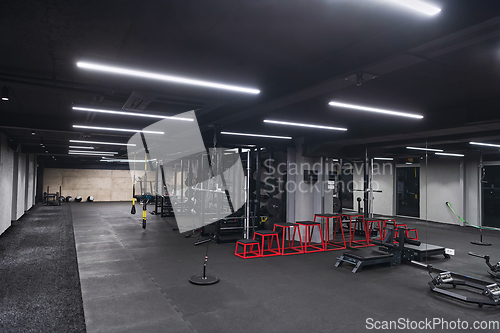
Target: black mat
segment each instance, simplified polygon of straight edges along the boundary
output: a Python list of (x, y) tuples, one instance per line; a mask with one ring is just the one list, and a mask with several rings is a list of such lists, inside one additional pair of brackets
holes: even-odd
[[(187, 327), (200, 333), (223, 332), (365, 332), (367, 318), (390, 321), (405, 318), (414, 321), (437, 318), (449, 321), (460, 319), (471, 323), (476, 320), (498, 320), (499, 309), (490, 307), (481, 308), (453, 301), (432, 293), (427, 284), (431, 280), (425, 269), (409, 265), (394, 266), (382, 265), (368, 266), (355, 275), (350, 269), (334, 268), (335, 259), (347, 250), (251, 259), (246, 260), (234, 256), (234, 243), (210, 244), (208, 273), (217, 275), (222, 281), (212, 286), (196, 286), (189, 283), (188, 277), (202, 272), (206, 246), (193, 246), (198, 237), (185, 238), (172, 228), (174, 219), (148, 215), (148, 227), (145, 231), (140, 225), (140, 216), (135, 217), (137, 224), (130, 226), (130, 203), (95, 203), (79, 213), (74, 204), (75, 220), (87, 220), (83, 211), (94, 214), (105, 222), (109, 218), (110, 222), (101, 224), (112, 230), (112, 236), (120, 241), (130, 256), (114, 261), (99, 262), (90, 270), (82, 266), (93, 293), (100, 293), (100, 287), (91, 287), (103, 279), (109, 285), (114, 282), (105, 277), (111, 272), (146, 272), (162, 292), (164, 296), (177, 312), (173, 314), (167, 307), (159, 309), (164, 299), (150, 297), (148, 293), (131, 293), (142, 281), (119, 280), (113, 292), (123, 290), (124, 295), (117, 298), (120, 304), (113, 307), (106, 297), (93, 298), (89, 306), (96, 319), (94, 327), (111, 332), (178, 332)], [(424, 259), (438, 268), (455, 271), (486, 280), (490, 279), (484, 260), (466, 255), (468, 251), (490, 254), (495, 263), (500, 257), (500, 232), (487, 233), (486, 240), (494, 244), (490, 248), (478, 247), (469, 243), (477, 237), (466, 228), (404, 219), (408, 226), (418, 228), (421, 241), (457, 250), (450, 260), (440, 256)], [(162, 321), (150, 321), (146, 327), (143, 322), (122, 328), (123, 318), (144, 318), (137, 312), (144, 310), (151, 315), (150, 308), (154, 315), (163, 317)], [(0, 287), (21, 288), (19, 292), (28, 295), (33, 291), (25, 287), (26, 283), (4, 283)], [(115, 250), (105, 240), (94, 244), (111, 256)], [(37, 212), (39, 224), (48, 217), (59, 218), (55, 214), (42, 209)], [(79, 331), (76, 329), (41, 326), (33, 331)], [(11, 246), (18, 251), (26, 251), (25, 257), (30, 257), (29, 250), (18, 242)], [(84, 245), (81, 259), (86, 259), (88, 250)], [(0, 311), (8, 304), (3, 300)], [(57, 300), (57, 295), (52, 293), (51, 298)], [(40, 231), (26, 231), (34, 235)], [(39, 248), (34, 241), (31, 248)], [(18, 314), (19, 323), (24, 314)], [(91, 228), (90, 237), (95, 237)], [(55, 227), (55, 234), (61, 232)], [(100, 259), (96, 252), (94, 259)]]
[[(483, 309), (437, 297), (430, 290), (427, 284), (430, 278), (426, 270), (409, 265), (394, 266), (376, 265), (365, 267), (357, 274), (351, 273), (352, 267), (334, 268), (336, 258), (347, 250), (249, 259), (242, 259), (234, 256), (235, 243), (209, 244), (209, 258), (208, 273), (217, 275), (222, 281), (212, 286), (196, 286), (189, 283), (188, 279), (191, 275), (201, 273), (206, 246), (193, 246), (198, 237), (186, 238), (171, 230), (169, 219), (161, 219), (148, 215), (148, 228), (145, 232), (140, 228), (125, 228), (115, 231), (116, 235), (161, 289), (185, 320), (190, 322), (199, 333), (224, 332), (366, 332), (366, 320), (370, 318), (389, 321), (404, 318), (415, 321), (427, 318), (443, 318), (448, 321), (460, 319), (471, 323), (476, 320), (497, 320), (499, 309), (488, 307)], [(468, 251), (486, 251), (494, 258), (500, 258), (500, 232), (489, 233), (488, 240), (494, 244), (487, 249), (479, 249), (470, 243), (470, 239), (475, 237), (466, 229), (454, 226), (425, 223), (405, 218), (408, 227), (417, 227), (422, 241), (456, 250), (456, 255), (447, 260), (441, 256), (425, 259), (437, 267), (457, 271), (480, 278), (489, 279), (484, 261), (467, 255)], [(125, 218), (129, 216), (129, 209), (126, 204), (114, 203), (103, 203), (95, 206), (96, 211)], [(355, 252), (362, 252), (366, 249), (349, 250)], [(375, 248), (366, 248), (369, 252)]]
[(66, 205), (58, 206), (46, 206), (36, 205), (19, 220), (12, 225), (0, 238), (0, 332), (85, 332), (86, 330), (73, 231), (70, 206)]

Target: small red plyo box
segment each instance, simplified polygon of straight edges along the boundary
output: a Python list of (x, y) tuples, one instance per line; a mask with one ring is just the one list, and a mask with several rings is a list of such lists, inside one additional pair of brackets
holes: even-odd
[[(274, 256), (281, 254), (281, 250), (279, 242), (278, 233), (270, 230), (259, 230), (254, 232), (254, 240), (256, 240), (256, 237), (260, 237), (261, 241), (260, 251), (261, 257)], [(277, 248), (273, 247), (274, 238), (276, 242)], [(264, 245), (267, 238), (267, 247)]]
[[(343, 219), (342, 223), (349, 223), (349, 248), (358, 248), (363, 247), (374, 246), (374, 244), (370, 244), (369, 237), (370, 237), (368, 224), (365, 222), (364, 215), (360, 214), (347, 214), (340, 214), (342, 219)], [(363, 230), (365, 234), (363, 238), (355, 240), (354, 237), (356, 234), (356, 224), (361, 224), (360, 230)], [(354, 228), (353, 226), (354, 223)]]
[(385, 232), (382, 227), (384, 223), (381, 219), (365, 219), (365, 226), (366, 228), (365, 233), (367, 236), (368, 241), (372, 244), (371, 241), (370, 236), (371, 238), (372, 233), (375, 229), (374, 228), (376, 224), (378, 227), (378, 232), (380, 236), (380, 238), (376, 240), (378, 240), (383, 241), (383, 236)]
[[(400, 224), (395, 221), (396, 220), (390, 219), (392, 220), (384, 220), (384, 234), (385, 232), (385, 226), (388, 225), (392, 225), (394, 229), (394, 235), (395, 241), (398, 237), (399, 227), (404, 227), (406, 234), (407, 238), (414, 240), (418, 240), (418, 233), (417, 229), (413, 228), (414, 229), (409, 229), (406, 224)], [(414, 232), (414, 236), (410, 238), (410, 232)]]
[[(281, 231), (282, 235), (281, 244), (281, 255), (287, 255), (304, 253), (304, 251), (302, 243), (302, 239), (299, 226), (298, 224), (291, 223), (285, 222), (287, 223), (275, 223), (273, 231), (277, 232)], [(295, 245), (295, 237), (298, 233), (299, 241), (299, 245)], [(286, 247), (285, 244), (286, 238), (288, 238), (288, 243)], [(293, 236), (291, 230), (293, 227)], [(279, 228), (282, 230), (277, 230)]]
[[(300, 225), (305, 227), (305, 238), (304, 251), (305, 253), (325, 251), (325, 245), (320, 223), (312, 221), (297, 221), (296, 224)], [(321, 244), (316, 243), (312, 243), (312, 238), (315, 226), (318, 228), (320, 234)]]
[[(323, 234), (324, 240), (325, 251), (329, 251), (336, 250), (346, 249), (346, 242), (340, 214), (315, 214), (314, 218), (314, 222), (316, 222), (316, 218), (325, 218), (325, 226)], [(334, 220), (333, 233), (333, 237), (330, 241), (330, 231), (329, 224), (330, 220)], [(342, 235), (342, 241), (336, 241), (337, 233), (340, 227), (340, 233), (338, 233)]]
[[(261, 256), (260, 251), (260, 244), (258, 241), (250, 239), (244, 239), (236, 241), (235, 255), (244, 259), (251, 258), (259, 257)], [(237, 251), (242, 247), (243, 248), (243, 252), (241, 252)], [(257, 250), (254, 250), (256, 246)]]

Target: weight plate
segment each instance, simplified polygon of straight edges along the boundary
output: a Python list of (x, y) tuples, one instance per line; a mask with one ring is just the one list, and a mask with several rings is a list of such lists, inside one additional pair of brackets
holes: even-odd
[(272, 198), (270, 199), (269, 199), (266, 205), (267, 212), (272, 216), (275, 216), (279, 214), (280, 213), (282, 204), (281, 205), (281, 200), (280, 200), (276, 198)]

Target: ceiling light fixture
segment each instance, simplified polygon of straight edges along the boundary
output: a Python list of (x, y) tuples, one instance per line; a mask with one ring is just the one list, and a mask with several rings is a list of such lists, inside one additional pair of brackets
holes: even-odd
[(469, 142), (469, 144), (474, 145), (486, 146), (490, 147), (494, 147), (499, 148), (500, 146), (499, 144), (493, 144), (485, 143), (473, 142)]
[(69, 150), (70, 153), (74, 152), (75, 153), (84, 153), (101, 154), (118, 154), (118, 152), (113, 152), (99, 151), (95, 151), (91, 152), (87, 151), (71, 150)]
[(127, 162), (142, 163), (147, 162), (156, 161), (156, 159), (144, 160), (139, 160), (121, 159), (111, 159), (107, 158), (107, 159), (103, 157), (100, 161), (103, 162)]
[(94, 112), (112, 114), (131, 116), (144, 117), (156, 118), (165, 119), (179, 120), (186, 121), (194, 121), (194, 119), (179, 117), (171, 116), (167, 116), (148, 114), (137, 113), (121, 111), (108, 110), (98, 109), (79, 107), (72, 107), (73, 110), (81, 111)]
[(136, 146), (136, 144), (122, 143), (104, 142), (93, 141), (75, 140), (69, 140), (69, 142), (75, 143), (94, 144), (112, 145), (127, 146)]
[(333, 102), (329, 102), (329, 105), (334, 106), (346, 108), (379, 113), (388, 114), (397, 116), (401, 116), (413, 118), (421, 119), (424, 117), (421, 115), (401, 112), (388, 110), (369, 107), (349, 104), (332, 101)]
[(69, 148), (80, 149), (94, 149), (94, 147), (78, 146), (69, 146)]
[(247, 88), (217, 83), (199, 80), (154, 73), (116, 67), (83, 62), (78, 62), (77, 67), (88, 69), (132, 76), (152, 79), (177, 83), (214, 88), (235, 91), (253, 94), (258, 94), (261, 92), (256, 89)]
[(267, 119), (262, 122), (284, 125), (297, 126), (303, 127), (314, 128), (325, 129), (343, 131), (347, 131), (347, 129), (346, 128), (334, 127), (318, 125), (306, 124), (301, 123), (289, 122), (273, 120), (272, 120)]
[(383, 157), (376, 157), (373, 159), (378, 160), (391, 160), (392, 162), (393, 158)]
[(113, 154), (104, 154), (96, 152), (70, 152), (67, 154), (74, 155), (82, 155), (97, 156), (101, 156), (101, 159), (104, 156), (112, 157), (115, 155)]
[(100, 130), (115, 131), (134, 132), (138, 133), (143, 132), (141, 133), (158, 134), (164, 134), (164, 132), (152, 131), (129, 129), (114, 128), (104, 127), (89, 126), (79, 125), (73, 125), (74, 128), (91, 129)]
[[(237, 153), (239, 150), (239, 148), (234, 148), (232, 149), (224, 149), (224, 152), (227, 153)], [(252, 149), (246, 148), (241, 148), (241, 152), (244, 153), (249, 151)], [(262, 151), (262, 148), (261, 149)]]
[(407, 7), (425, 14), (430, 15), (434, 15), (440, 12), (442, 10), (441, 9), (424, 2), (417, 0), (391, 0), (391, 1)]
[(443, 150), (439, 149), (426, 148), (412, 147), (406, 147), (406, 149), (418, 150), (429, 151), (439, 152), (443, 152)]
[(292, 139), (292, 137), (284, 136), (275, 136), (271, 135), (255, 134), (246, 133), (228, 132), (221, 132), (221, 134), (228, 135), (246, 136), (255, 137), (273, 138), (280, 139)]
[(2, 100), (4, 101), (8, 101), (9, 99), (9, 91), (7, 86), (4, 86), (2, 89)]
[(438, 152), (434, 154), (436, 155), (451, 156), (460, 157), (464, 157), (464, 155), (463, 154), (447, 153), (441, 153)]

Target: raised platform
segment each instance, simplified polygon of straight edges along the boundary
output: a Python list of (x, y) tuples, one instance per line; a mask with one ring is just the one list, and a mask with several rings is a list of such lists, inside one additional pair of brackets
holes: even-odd
[(354, 252), (346, 252), (340, 257), (338, 259), (334, 267), (338, 267), (345, 262), (354, 265), (352, 272), (355, 273), (365, 266), (389, 263), (390, 266), (392, 266), (393, 258), (393, 254), (389, 254), (384, 252), (376, 251), (369, 249), (365, 249)]
[(409, 244), (405, 244), (404, 246), (406, 249), (410, 249), (414, 251), (414, 256), (415, 260), (419, 261), (423, 261), (425, 258), (438, 255), (442, 255), (446, 258), (450, 258), (450, 256), (449, 255), (445, 253), (445, 248), (441, 246), (434, 245), (425, 243), (420, 243), (422, 244), (418, 246)]

